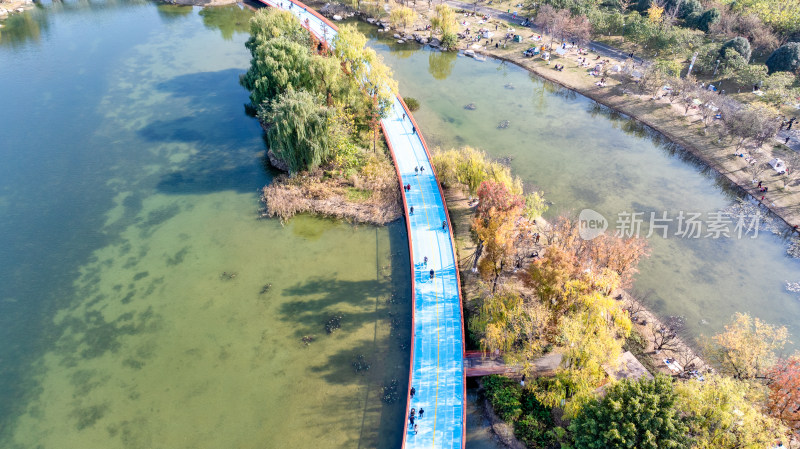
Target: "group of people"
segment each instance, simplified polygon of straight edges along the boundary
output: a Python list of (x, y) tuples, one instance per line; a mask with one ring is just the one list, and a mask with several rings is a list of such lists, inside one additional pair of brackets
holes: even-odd
[[(414, 423), (416, 419), (422, 419), (424, 415), (424, 409), (421, 407), (417, 415), (416, 408), (412, 407), (409, 413), (408, 422), (409, 420), (409, 427), (412, 428), (415, 435), (418, 433), (418, 424)], [(413, 398), (415, 390), (412, 386), (411, 391), (411, 398)]]
[(563, 71), (564, 67), (564, 65), (562, 64), (557, 64), (554, 66), (554, 70), (559, 71)]

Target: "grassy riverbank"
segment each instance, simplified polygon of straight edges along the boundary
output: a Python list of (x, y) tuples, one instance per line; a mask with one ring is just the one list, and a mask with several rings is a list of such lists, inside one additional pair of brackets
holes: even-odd
[[(697, 157), (709, 166), (757, 199), (766, 197), (760, 202), (791, 226), (800, 225), (800, 182), (778, 175), (770, 169), (763, 172), (763, 185), (769, 187), (768, 193), (762, 194), (753, 182), (753, 175), (748, 169), (749, 165), (744, 159), (733, 154), (741, 151), (736, 149), (736, 142), (720, 140), (714, 135), (707, 133), (702, 119), (696, 110), (691, 110), (685, 117), (680, 106), (663, 97), (654, 100), (648, 95), (639, 95), (634, 93), (631, 85), (623, 81), (622, 75), (607, 75), (605, 88), (596, 85), (598, 78), (589, 76), (587, 68), (581, 67), (577, 61), (578, 55), (573, 52), (562, 58), (554, 57), (550, 65), (538, 58), (525, 58), (522, 53), (530, 45), (525, 43), (507, 44), (506, 49), (486, 47), (475, 51), (511, 62), (542, 77), (579, 93), (615, 110), (630, 116), (653, 128)], [(791, 150), (770, 141), (751, 153), (759, 153), (762, 164), (776, 157), (785, 159)], [(586, 60), (595, 61), (600, 57), (590, 52)], [(565, 65), (563, 72), (554, 70), (555, 63)], [(623, 65), (624, 61), (612, 61), (610, 65)]]

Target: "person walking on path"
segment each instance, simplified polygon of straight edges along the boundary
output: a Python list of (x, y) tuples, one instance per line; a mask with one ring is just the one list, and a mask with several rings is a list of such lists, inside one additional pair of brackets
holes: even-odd
[(415, 175), (418, 175), (419, 173), (419, 167), (417, 166), (415, 166)]
[(414, 434), (417, 435), (418, 433), (418, 426), (416, 424), (413, 426)]
[[(424, 266), (427, 266), (428, 258), (426, 255), (424, 258)], [(413, 387), (412, 386), (412, 391), (414, 391)], [(412, 396), (413, 398), (413, 394), (412, 392)]]
[(403, 113), (402, 118), (403, 122), (406, 118), (406, 114), (404, 113)]
[[(416, 391), (414, 387), (412, 385), (412, 388), (410, 390), (410, 397), (413, 398), (416, 393)], [(425, 260), (427, 264), (427, 256), (425, 259)], [(414, 410), (413, 407), (412, 410)]]
[(414, 126), (412, 126), (412, 134), (416, 134), (416, 130)]
[(446, 220), (442, 222), (442, 230), (446, 230), (446, 226), (447, 224)]
[(430, 279), (434, 279), (435, 275), (435, 273), (434, 269), (431, 269), (429, 273), (430, 275)]
[(420, 166), (420, 173), (423, 173), (424, 171), (424, 166)]
[(414, 209), (414, 208), (412, 205), (410, 208), (410, 215), (413, 215)]
[(424, 409), (422, 408), (420, 408), (419, 413), (418, 415), (421, 420), (422, 418), (424, 413)]
[(409, 418), (410, 426), (414, 427), (415, 426), (414, 421), (415, 423), (415, 417), (413, 416), (409, 416)]

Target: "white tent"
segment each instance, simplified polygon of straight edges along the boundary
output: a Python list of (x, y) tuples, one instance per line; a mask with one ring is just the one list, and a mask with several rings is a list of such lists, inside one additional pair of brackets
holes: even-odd
[(769, 162), (773, 169), (780, 174), (782, 174), (786, 172), (786, 167), (784, 161), (778, 158), (775, 158)]

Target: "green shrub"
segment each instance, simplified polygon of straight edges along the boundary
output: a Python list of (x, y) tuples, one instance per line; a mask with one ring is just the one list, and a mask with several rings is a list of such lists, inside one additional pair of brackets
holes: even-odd
[(699, 11), (690, 11), (684, 18), (684, 25), (689, 28), (696, 29), (698, 28), (700, 19), (703, 13)]
[(700, 17), (697, 24), (697, 28), (705, 32), (709, 32), (710, 26), (716, 23), (720, 20), (720, 12), (716, 8), (712, 8), (705, 11)]
[(800, 67), (800, 42), (791, 42), (778, 48), (770, 55), (766, 62), (770, 74), (774, 72), (786, 71), (787, 72), (796, 72)]
[(657, 60), (656, 65), (657, 69), (668, 76), (673, 77), (678, 77), (682, 71), (683, 65), (679, 62), (671, 60)]
[(731, 39), (723, 44), (719, 51), (720, 58), (725, 58), (725, 51), (730, 48), (735, 51), (740, 55), (741, 55), (745, 62), (749, 62), (751, 55), (751, 47), (749, 42), (746, 38), (742, 37), (736, 37)]
[(521, 401), (523, 412), (524, 414), (533, 416), (536, 420), (546, 424), (548, 427), (553, 425), (552, 413), (551, 409), (540, 402), (534, 393), (527, 390), (523, 392)]
[(420, 106), (420, 104), (418, 100), (412, 97), (403, 97), (403, 99), (407, 106), (409, 110), (413, 112), (418, 110)]
[(521, 390), (513, 380), (499, 376), (494, 375), (485, 377), (483, 384), (486, 391), (486, 395), (499, 417), (506, 421), (511, 422), (517, 419), (522, 413), (522, 405), (520, 402)]
[(452, 50), (456, 49), (457, 45), (457, 35), (454, 33), (444, 33), (441, 40), (441, 47), (444, 49)]
[(702, 12), (702, 4), (697, 0), (685, 0), (681, 5), (679, 11), (679, 18), (685, 19), (691, 14), (696, 13), (698, 17)]
[(514, 435), (528, 447), (536, 448), (549, 446), (550, 441), (550, 436), (546, 425), (539, 421), (532, 415), (526, 415), (514, 424)]

